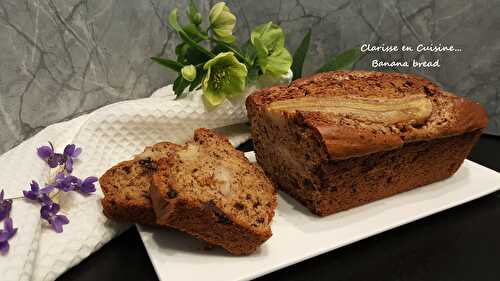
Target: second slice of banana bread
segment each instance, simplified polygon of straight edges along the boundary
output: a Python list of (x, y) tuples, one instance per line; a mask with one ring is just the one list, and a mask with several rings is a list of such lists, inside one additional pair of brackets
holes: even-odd
[(236, 150), (225, 137), (220, 136), (207, 129), (199, 129), (195, 131), (194, 140), (188, 143), (170, 157), (159, 161), (158, 171), (154, 174), (150, 192), (157, 219), (158, 224), (176, 228), (215, 245), (221, 246), (231, 253), (237, 255), (249, 254), (253, 252), (272, 235), (270, 226), (276, 206), (276, 192), (273, 185), (263, 172), (260, 167), (249, 162), (241, 151)]
[(168, 156), (181, 146), (168, 142), (162, 142), (146, 148), (143, 152), (135, 156), (133, 160), (121, 162), (110, 169), (99, 179), (100, 186), (105, 196), (101, 201), (104, 213), (108, 218), (120, 221), (136, 223), (153, 226), (157, 226), (156, 220), (149, 193), (153, 173), (158, 169), (157, 161), (161, 158)]

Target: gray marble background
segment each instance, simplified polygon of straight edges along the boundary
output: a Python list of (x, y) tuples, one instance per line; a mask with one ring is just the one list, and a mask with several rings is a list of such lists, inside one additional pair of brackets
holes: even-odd
[[(173, 56), (173, 50), (179, 39), (166, 25), (166, 17), (172, 6), (184, 7), (187, 1), (87, 0), (0, 0), (0, 154), (50, 124), (69, 119), (113, 102), (148, 96), (157, 88), (173, 81), (174, 74), (152, 63), (148, 58), (153, 55)], [(281, 24), (287, 34), (287, 45), (293, 52), (308, 28), (314, 28), (311, 52), (306, 63), (306, 73), (313, 71), (331, 54), (366, 43), (377, 44), (402, 44), (435, 43), (452, 44), (464, 51), (455, 54), (381, 53), (369, 53), (355, 66), (359, 69), (371, 69), (371, 59), (440, 59), (442, 67), (429, 69), (415, 68), (383, 69), (419, 73), (437, 81), (447, 89), (479, 101), (487, 108), (490, 118), (488, 133), (500, 134), (500, 92), (500, 0), (426, 1), (369, 0), (361, 1), (335, 0), (329, 1), (271, 0), (259, 1), (226, 1), (238, 18), (238, 35), (247, 38), (251, 27), (270, 20)], [(206, 13), (215, 1), (198, 1)]]

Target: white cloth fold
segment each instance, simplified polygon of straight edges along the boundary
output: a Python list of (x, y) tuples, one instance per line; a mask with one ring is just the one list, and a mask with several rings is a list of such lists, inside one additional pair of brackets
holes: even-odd
[[(171, 85), (157, 90), (150, 98), (121, 102), (107, 106), (72, 120), (52, 125), (1, 156), (0, 185), (6, 192), (6, 198), (22, 197), (22, 189), (28, 189), (30, 180), (36, 180), (42, 184), (46, 182), (49, 171), (45, 164), (36, 155), (36, 148), (50, 141), (54, 143), (56, 150), (61, 152), (66, 144), (73, 143), (84, 149), (74, 166), (74, 174), (79, 177), (100, 176), (110, 167), (120, 161), (127, 159), (147, 146), (161, 141), (183, 142), (192, 137), (193, 130), (199, 127), (216, 128), (228, 137), (235, 146), (247, 140), (249, 136), (246, 113), (243, 100), (228, 101), (215, 108), (207, 108), (204, 104), (200, 92), (195, 92), (182, 99), (175, 100)], [(47, 224), (40, 219), (39, 205), (30, 203), (21, 198), (14, 200), (11, 216), (18, 233), (9, 241), (11, 246), (9, 253), (0, 258), (0, 270), (3, 280), (53, 280), (92, 253), (130, 225), (111, 222), (103, 215), (100, 200), (102, 193), (98, 185), (96, 194), (85, 197), (74, 192), (66, 193), (59, 197), (63, 212), (70, 219), (70, 223), (64, 226), (64, 233), (57, 234)]]

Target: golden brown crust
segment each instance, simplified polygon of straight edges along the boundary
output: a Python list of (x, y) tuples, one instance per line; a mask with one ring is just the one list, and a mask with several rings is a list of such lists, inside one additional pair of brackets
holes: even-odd
[[(257, 233), (236, 223), (237, 220), (229, 214), (224, 213), (214, 205), (209, 203), (182, 199), (176, 199), (169, 202), (162, 201), (162, 203), (155, 201), (157, 208), (163, 208), (162, 216), (157, 218), (159, 224), (180, 230), (212, 244), (221, 246), (230, 253), (234, 255), (248, 255), (256, 251), (259, 246), (271, 237), (272, 233), (269, 231), (262, 233)], [(166, 206), (160, 207), (159, 204), (168, 204), (168, 209)]]
[[(156, 225), (156, 220), (150, 199), (140, 196), (145, 196), (149, 197), (149, 194), (139, 195), (139, 193), (135, 199), (125, 196), (118, 195), (119, 189), (119, 183), (117, 180), (118, 176), (123, 178), (126, 174), (126, 171), (130, 171), (132, 166), (139, 166), (137, 161), (132, 160), (122, 162), (109, 169), (99, 180), (101, 188), (105, 196), (101, 201), (103, 209), (103, 213), (109, 218), (117, 221), (130, 222), (153, 226)], [(138, 186), (134, 192), (140, 193), (143, 191)]]
[[(423, 124), (412, 124), (406, 120), (389, 124), (377, 120), (363, 119), (345, 113), (331, 114), (319, 112), (295, 110), (282, 112), (282, 122), (300, 122), (312, 130), (327, 152), (332, 159), (343, 159), (365, 155), (379, 151), (384, 151), (398, 148), (407, 143), (459, 135), (471, 131), (485, 128), (487, 124), (487, 115), (484, 109), (477, 103), (451, 94), (444, 91), (437, 85), (417, 75), (363, 71), (338, 71), (319, 74), (294, 81), (290, 86), (277, 86), (257, 91), (247, 98), (247, 108), (251, 119), (258, 112), (267, 112), (273, 103), (305, 97), (314, 97), (327, 99), (329, 97), (343, 98), (349, 100), (374, 100), (387, 99), (400, 100), (414, 96), (423, 96), (432, 103), (432, 112)], [(374, 114), (381, 114), (376, 110)], [(371, 112), (371, 108), (366, 111)]]
[(156, 224), (156, 218), (149, 193), (149, 189), (152, 177), (157, 168), (157, 161), (163, 157), (167, 157), (176, 150), (179, 146), (169, 142), (162, 142), (145, 148), (145, 151), (135, 156), (133, 160), (125, 161), (119, 163), (108, 170), (100, 177), (99, 181), (104, 197), (101, 201), (104, 213), (108, 218), (119, 221), (137, 223), (152, 226), (160, 226)]
[[(302, 203), (314, 213), (323, 216), (364, 204), (449, 177), (457, 170), (476, 142), (487, 122), (486, 113), (479, 104), (443, 91), (433, 83), (416, 75), (359, 71), (324, 73), (295, 81), (289, 86), (277, 86), (254, 92), (246, 101), (248, 115), (252, 125), (252, 135), (258, 163), (280, 188)], [(315, 110), (314, 102), (321, 103), (319, 110)]]

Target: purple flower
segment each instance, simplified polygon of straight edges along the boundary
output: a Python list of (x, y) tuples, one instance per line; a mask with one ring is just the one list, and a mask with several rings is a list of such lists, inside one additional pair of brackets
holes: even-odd
[(43, 194), (40, 201), (38, 202), (40, 202), (42, 206), (48, 206), (53, 204), (54, 203), (50, 197), (46, 194)]
[(96, 189), (94, 183), (99, 179), (98, 178), (93, 176), (85, 178), (79, 187), (79, 191), (82, 193), (87, 194), (92, 193), (96, 191)]
[(73, 169), (73, 164), (74, 158), (76, 158), (81, 154), (82, 150), (82, 149), (73, 144), (68, 144), (64, 149), (63, 156), (65, 164), (65, 168), (68, 173), (72, 173)]
[(56, 182), (55, 187), (65, 192), (67, 192), (75, 190), (80, 184), (80, 179), (74, 176), (70, 175), (66, 175), (62, 172), (57, 174), (56, 178)]
[(4, 220), (4, 229), (0, 231), (0, 252), (4, 255), (8, 253), (9, 249), (9, 245), (8, 240), (12, 238), (16, 233), (17, 232), (17, 228), (13, 228), (12, 218), (8, 218)]
[(78, 191), (84, 194), (88, 194), (96, 191), (94, 183), (98, 180), (97, 177), (88, 177), (83, 180), (75, 176), (71, 175), (66, 175), (63, 173), (58, 173), (56, 176), (56, 180), (55, 187), (65, 192), (74, 191)]
[(11, 209), (12, 204), (12, 200), (10, 199), (4, 199), (4, 191), (3, 189), (0, 193), (0, 221), (8, 217)]
[(47, 194), (51, 192), (54, 188), (54, 186), (52, 185), (48, 185), (40, 190), (39, 184), (35, 181), (30, 182), (30, 190), (26, 191), (27, 190), (23, 190), (23, 193), (24, 197), (30, 200), (37, 201), (43, 203), (44, 201), (44, 196), (48, 197)]
[(49, 146), (42, 146), (37, 149), (37, 152), (38, 156), (46, 162), (50, 168), (54, 168), (58, 166), (59, 165), (64, 163), (64, 157), (63, 155), (59, 153), (55, 153), (54, 148), (51, 142), (49, 142)]
[(50, 141), (48, 146), (42, 146), (37, 149), (37, 153), (39, 157), (43, 159), (48, 164), (50, 168), (54, 168), (60, 165), (65, 165), (65, 169), (68, 173), (72, 173), (74, 160), (76, 158), (82, 153), (82, 149), (78, 147), (74, 144), (68, 144), (64, 149), (63, 153), (55, 153), (53, 145)]
[(82, 150), (80, 147), (76, 147), (76, 145), (74, 144), (68, 144), (64, 149), (63, 155), (66, 157), (69, 157), (76, 158), (81, 154)]
[(8, 199), (4, 199), (4, 189), (0, 193), (0, 221), (4, 219), (4, 229), (0, 231), (0, 253), (4, 255), (8, 253), (9, 249), (9, 245), (8, 240), (16, 234), (18, 228), (13, 228), (12, 219), (9, 217), (12, 204), (12, 200)]
[[(46, 162), (50, 168), (55, 168), (64, 164), (64, 170), (56, 174), (54, 182), (41, 188), (37, 181), (31, 181), (29, 190), (23, 190), (23, 194), (26, 199), (38, 202), (41, 206), (40, 213), (41, 218), (47, 221), (57, 233), (63, 232), (63, 226), (69, 223), (69, 219), (64, 215), (58, 214), (60, 210), (60, 205), (52, 201), (49, 195), (55, 188), (63, 192), (77, 191), (85, 195), (92, 193), (96, 191), (95, 182), (99, 179), (96, 177), (88, 177), (83, 180), (71, 174), (73, 170), (74, 159), (81, 155), (82, 149), (74, 144), (69, 144), (65, 146), (63, 153), (56, 153), (53, 144), (49, 141), (49, 145), (42, 146), (37, 148), (37, 155)], [(18, 228), (13, 228), (12, 220), (9, 216), (12, 204), (12, 200), (4, 199), (4, 190), (0, 191), (0, 221), (4, 219), (4, 229), (0, 231), (0, 252), (5, 255), (9, 250), (9, 245), (8, 240), (16, 234)]]
[(59, 204), (55, 203), (51, 203), (53, 204), (41, 206), (42, 207), (40, 211), (41, 217), (47, 221), (57, 233), (61, 233), (63, 230), (63, 225), (65, 225), (69, 223), (69, 219), (65, 216), (56, 214), (59, 212), (60, 208)]

